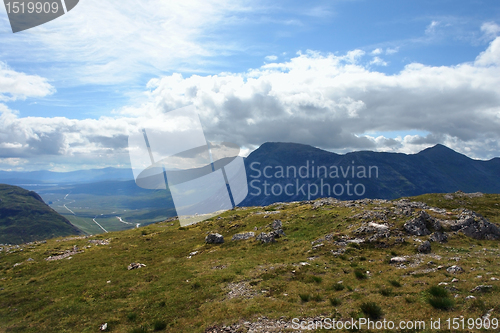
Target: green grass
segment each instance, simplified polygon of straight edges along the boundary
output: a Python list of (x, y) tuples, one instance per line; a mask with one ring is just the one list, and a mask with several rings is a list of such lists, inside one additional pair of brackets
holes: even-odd
[[(427, 258), (403, 269), (387, 262), (395, 254), (415, 259), (414, 249), (419, 243), (407, 236), (404, 244), (395, 243), (393, 239), (384, 239), (384, 244), (366, 242), (359, 245), (346, 247), (349, 251), (343, 256), (331, 255), (340, 248), (332, 242), (324, 241), (324, 246), (312, 251), (311, 242), (330, 234), (337, 240), (356, 237), (354, 230), (364, 222), (352, 216), (378, 207), (374, 204), (346, 207), (341, 204), (312, 209), (312, 204), (295, 203), (286, 206), (271, 218), (281, 219), (287, 237), (278, 239), (278, 243), (263, 245), (253, 239), (232, 243), (231, 236), (244, 231), (269, 232), (272, 220), (259, 213), (266, 208), (252, 207), (228, 211), (213, 219), (180, 229), (178, 222), (162, 222), (140, 228), (98, 235), (87, 239), (55, 239), (11, 249), (0, 249), (0, 333), (13, 332), (39, 333), (66, 332), (96, 332), (101, 324), (108, 323), (111, 332), (150, 332), (154, 331), (203, 333), (207, 327), (229, 325), (243, 321), (255, 322), (264, 316), (271, 319), (313, 318), (322, 315), (348, 319), (352, 316), (394, 320), (428, 320), (437, 316), (479, 318), (493, 308), (492, 317), (500, 317), (498, 281), (487, 281), (495, 287), (488, 293), (474, 293), (477, 299), (465, 301), (469, 291), (491, 277), (500, 277), (498, 241), (481, 240), (480, 244), (462, 235), (450, 235), (448, 243), (442, 244), (433, 243), (433, 253), (442, 259)], [(458, 263), (466, 272), (456, 276), (461, 281), (453, 284), (459, 289), (451, 294), (438, 283), (447, 282), (450, 288), (453, 275), (446, 273), (446, 267), (456, 263), (449, 258), (461, 257)], [(72, 249), (75, 245), (85, 252), (72, 255), (72, 259), (45, 261), (47, 257)], [(220, 232), (226, 240), (222, 245), (208, 245), (203, 242), (207, 232)], [(400, 230), (409, 217), (389, 216), (394, 229)], [(422, 274), (430, 259), (445, 268)], [(89, 239), (110, 239), (110, 244), (103, 246), (89, 243)], [(482, 200), (492, 200), (493, 196), (471, 199), (471, 204), (481, 208)], [(144, 263), (146, 267), (128, 271), (127, 266), (132, 262)], [(229, 297), (231, 290), (246, 290), (246, 296)], [(500, 208), (492, 204), (489, 214), (500, 213)], [(437, 194), (426, 198), (437, 202), (443, 195)], [(382, 207), (391, 211), (392, 203), (383, 203)], [(483, 280), (476, 279), (476, 275), (483, 275)], [(193, 251), (199, 252), (188, 258)]]

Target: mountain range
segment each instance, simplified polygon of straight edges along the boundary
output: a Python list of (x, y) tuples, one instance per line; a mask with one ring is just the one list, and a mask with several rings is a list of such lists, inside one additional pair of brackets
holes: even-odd
[[(306, 145), (291, 143), (265, 143), (245, 159), (249, 188), (249, 194), (240, 206), (268, 205), (275, 202), (285, 202), (314, 199), (320, 197), (330, 196), (340, 199), (353, 199), (370, 198), (393, 199), (405, 196), (413, 196), (429, 193), (448, 193), (460, 190), (466, 192), (500, 193), (500, 157), (485, 161), (472, 159), (449, 148), (439, 144), (415, 154), (360, 151), (340, 155)], [(267, 186), (267, 196), (265, 191)]]

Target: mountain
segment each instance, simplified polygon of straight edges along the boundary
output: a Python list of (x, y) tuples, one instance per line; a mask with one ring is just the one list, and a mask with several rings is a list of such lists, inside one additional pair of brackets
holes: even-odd
[(62, 236), (83, 234), (80, 230), (74, 226), (65, 218), (57, 213), (47, 205), (37, 193), (14, 186), (0, 184), (0, 243), (9, 244), (16, 244), (29, 242)]
[(288, 143), (265, 143), (247, 157), (245, 161), (249, 186), (249, 194), (240, 206), (266, 205), (276, 202), (287, 202), (314, 199), (320, 197), (334, 197), (340, 199), (376, 198), (393, 199), (403, 196), (413, 196), (428, 193), (443, 193), (461, 190), (467, 192), (500, 193), (500, 157), (487, 161), (475, 160), (442, 145), (437, 145), (415, 154), (410, 154), (361, 151), (340, 155), (302, 144)]

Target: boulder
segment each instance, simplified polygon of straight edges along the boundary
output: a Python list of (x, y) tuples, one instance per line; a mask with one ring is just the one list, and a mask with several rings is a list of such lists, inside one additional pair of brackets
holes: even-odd
[(233, 241), (245, 240), (251, 238), (255, 237), (255, 233), (253, 232), (243, 232), (245, 233), (240, 233), (233, 235), (232, 240)]
[(447, 272), (453, 274), (462, 273), (464, 272), (463, 268), (459, 267), (461, 266), (454, 265), (452, 266), (448, 268), (447, 267)]
[(281, 229), (282, 228), (282, 224), (281, 220), (274, 220), (272, 224), (272, 228), (275, 230)]
[(408, 260), (408, 259), (404, 257), (394, 257), (390, 259), (390, 263), (393, 264), (401, 264), (409, 261)]
[(277, 242), (276, 241), (274, 232), (267, 233), (263, 232), (256, 237), (257, 242), (258, 241), (259, 241), (264, 244)]
[(224, 239), (223, 236), (217, 233), (211, 233), (206, 236), (205, 240), (207, 244), (220, 244), (224, 243)]
[(447, 242), (448, 237), (446, 233), (437, 231), (430, 236), (429, 241), (434, 242), (444, 243)]
[(432, 217), (426, 212), (422, 210), (417, 217), (410, 220), (404, 224), (404, 229), (410, 234), (416, 236), (425, 236), (431, 234), (429, 227), (437, 231), (441, 231), (441, 226), (440, 221)]
[(419, 248), (417, 249), (419, 253), (423, 253), (426, 254), (431, 252), (431, 243), (428, 241), (426, 241), (417, 247)]

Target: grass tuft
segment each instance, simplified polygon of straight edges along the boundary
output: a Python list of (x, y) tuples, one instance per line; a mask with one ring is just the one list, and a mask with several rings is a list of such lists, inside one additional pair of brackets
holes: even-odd
[(383, 314), (383, 312), (380, 306), (379, 306), (374, 302), (366, 302), (362, 304), (361, 304), (360, 308), (363, 313), (371, 319), (375, 320), (381, 318)]

